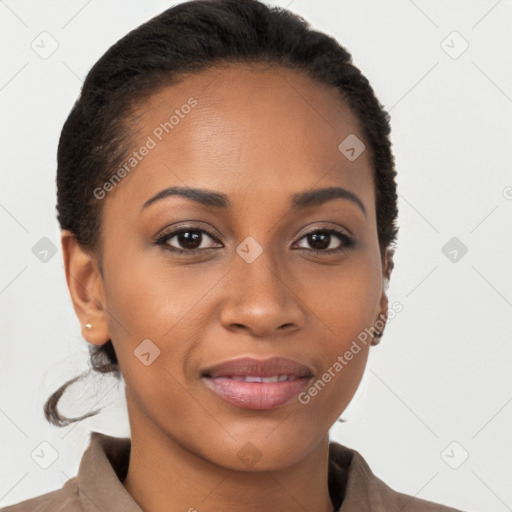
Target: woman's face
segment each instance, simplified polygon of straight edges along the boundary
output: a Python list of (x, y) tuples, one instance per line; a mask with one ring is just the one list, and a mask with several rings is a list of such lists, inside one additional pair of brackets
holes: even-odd
[[(322, 439), (353, 397), (363, 373), (371, 340), (361, 344), (357, 337), (388, 311), (378, 242), (370, 150), (360, 145), (364, 138), (357, 121), (337, 91), (290, 70), (238, 65), (211, 69), (158, 92), (142, 104), (134, 152), (118, 184), (102, 188), (103, 202), (101, 290), (98, 297), (106, 323), (96, 322), (93, 343), (103, 344), (111, 337), (124, 376), (132, 436), (158, 432), (187, 450), (222, 467), (246, 469), (248, 459), (260, 470), (284, 468), (306, 456)], [(265, 362), (272, 358), (287, 358), (297, 365), (247, 365), (245, 361), (221, 366), (240, 357)], [(277, 382), (246, 382), (274, 375), (287, 379)], [(161, 193), (173, 187), (192, 195)], [(329, 188), (337, 190), (315, 196), (314, 192)], [(204, 197), (193, 189), (213, 195)]]

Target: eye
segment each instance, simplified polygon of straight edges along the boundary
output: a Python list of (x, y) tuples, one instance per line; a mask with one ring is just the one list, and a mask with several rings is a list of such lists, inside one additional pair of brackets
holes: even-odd
[[(303, 236), (300, 240), (304, 240), (311, 247), (310, 251), (317, 253), (328, 253), (326, 254), (341, 252), (343, 252), (356, 244), (353, 238), (342, 231), (331, 228), (324, 228), (312, 231)], [(303, 247), (302, 245), (301, 249), (308, 249), (308, 247)]]
[(196, 227), (184, 227), (163, 235), (155, 241), (155, 244), (160, 245), (164, 245), (165, 248), (173, 252), (181, 253), (194, 253), (198, 251), (206, 251), (215, 248), (215, 244), (220, 244), (215, 236), (207, 231)]
[[(190, 227), (185, 226), (163, 234), (155, 241), (155, 245), (162, 245), (165, 249), (178, 254), (192, 255), (199, 252), (208, 252), (213, 249), (223, 247), (222, 243), (218, 240), (216, 236), (204, 229), (190, 226)], [(319, 254), (328, 254), (344, 252), (355, 245), (355, 240), (344, 232), (333, 228), (325, 228), (312, 231), (300, 238), (298, 248), (305, 249), (311, 252)], [(309, 245), (309, 247), (302, 245), (304, 243)]]

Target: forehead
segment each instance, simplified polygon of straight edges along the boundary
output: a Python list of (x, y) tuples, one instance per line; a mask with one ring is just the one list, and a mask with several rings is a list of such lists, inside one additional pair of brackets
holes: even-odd
[(125, 168), (123, 181), (115, 187), (116, 204), (120, 207), (140, 205), (139, 209), (149, 197), (163, 188), (175, 185), (219, 190), (229, 195), (234, 204), (247, 204), (253, 199), (259, 202), (276, 200), (278, 195), (291, 195), (296, 191), (318, 187), (342, 185), (366, 198), (370, 210), (373, 202), (373, 183), (370, 152), (368, 147), (353, 161), (339, 147), (347, 140), (365, 141), (359, 122), (336, 88), (321, 83), (295, 70), (261, 64), (240, 64), (213, 67), (161, 89), (139, 104), (137, 129), (132, 134), (133, 148), (138, 154)]

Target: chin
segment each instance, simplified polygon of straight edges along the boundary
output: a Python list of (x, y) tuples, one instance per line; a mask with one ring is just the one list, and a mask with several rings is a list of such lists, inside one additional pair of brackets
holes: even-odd
[[(211, 441), (208, 446), (216, 446), (215, 453), (210, 451), (208, 457), (211, 461), (224, 468), (236, 471), (254, 472), (275, 471), (287, 469), (305, 458), (311, 450), (318, 443), (306, 443), (304, 438), (297, 431), (294, 436), (286, 435), (278, 435), (270, 436), (266, 433), (258, 435), (237, 435), (236, 440), (230, 439), (224, 446), (222, 442)], [(321, 434), (318, 439), (322, 438)]]

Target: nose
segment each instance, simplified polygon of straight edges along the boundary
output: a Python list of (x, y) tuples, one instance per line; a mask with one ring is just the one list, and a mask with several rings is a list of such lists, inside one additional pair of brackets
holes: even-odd
[(254, 262), (248, 263), (237, 256), (225, 282), (226, 295), (221, 308), (220, 319), (223, 327), (232, 332), (243, 331), (255, 337), (269, 337), (284, 333), (292, 333), (304, 327), (305, 317), (302, 300), (294, 289), (288, 273), (280, 272), (278, 266), (268, 250), (264, 251)]

